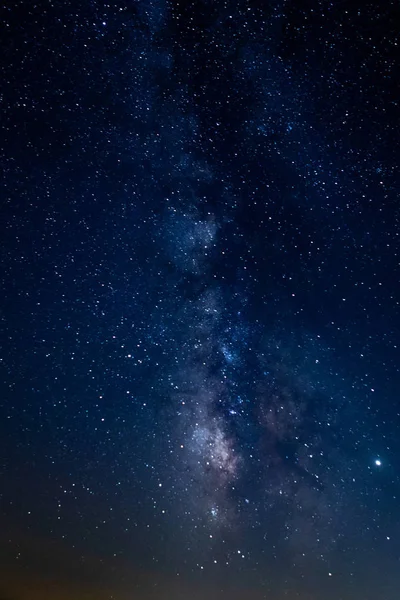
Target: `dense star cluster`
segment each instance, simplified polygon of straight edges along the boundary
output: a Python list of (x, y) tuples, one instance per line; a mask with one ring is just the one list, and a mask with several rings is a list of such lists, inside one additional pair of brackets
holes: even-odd
[(395, 2), (371, 2), (216, 0), (173, 1), (161, 0), (101, 1), (18, 0), (2, 5), (1, 68), (1, 160), (3, 175), (1, 255), (0, 526), (0, 599), (187, 600), (398, 600), (400, 591), (400, 420), (399, 205)]

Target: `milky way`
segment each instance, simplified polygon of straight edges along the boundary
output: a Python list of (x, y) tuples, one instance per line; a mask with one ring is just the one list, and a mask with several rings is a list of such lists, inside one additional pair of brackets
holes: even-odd
[(40, 0), (5, 4), (0, 67), (3, 80), (0, 158), (4, 174), (2, 217), (0, 356), (0, 531), (0, 596), (18, 599), (55, 597), (127, 600), (267, 600), (353, 600), (398, 600), (400, 543), (399, 516), (399, 299), (398, 159), (395, 16), (394, 3), (227, 0), (103, 2)]
[[(295, 554), (320, 544), (322, 561), (338, 536), (338, 529), (345, 528), (352, 511), (343, 514), (338, 528), (338, 513), (343, 507), (341, 495), (345, 475), (337, 467), (346, 458), (333, 450), (339, 412), (344, 420), (349, 418), (340, 398), (335, 395), (335, 385), (327, 385), (326, 359), (329, 351), (323, 348), (318, 338), (304, 332), (297, 335), (297, 341), (279, 325), (261, 328), (259, 324), (248, 320), (246, 278), (241, 277), (233, 290), (212, 271), (228, 250), (225, 229), (230, 227), (210, 211), (201, 219), (199, 207), (194, 205), (189, 209), (169, 206), (165, 229), (167, 255), (177, 273), (177, 288), (186, 280), (186, 296), (175, 310), (175, 318), (182, 332), (175, 367), (171, 369), (171, 402), (176, 408), (173, 437), (180, 441), (177, 467), (179, 484), (186, 493), (182, 495), (178, 513), (222, 528), (219, 535), (226, 536), (226, 530), (246, 522), (246, 509), (257, 510), (260, 516), (259, 534), (265, 541), (278, 523), (284, 539), (289, 541)], [(324, 357), (322, 366), (320, 360), (312, 356)], [(249, 493), (249, 481), (254, 489)]]

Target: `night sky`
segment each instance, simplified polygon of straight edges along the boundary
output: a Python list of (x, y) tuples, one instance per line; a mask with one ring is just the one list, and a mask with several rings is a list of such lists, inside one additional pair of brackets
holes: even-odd
[(400, 352), (399, 101), (396, 44), (396, 1), (218, 0), (172, 1), (14, 0), (1, 6), (1, 165), (0, 544), (0, 600), (399, 600), (400, 596)]

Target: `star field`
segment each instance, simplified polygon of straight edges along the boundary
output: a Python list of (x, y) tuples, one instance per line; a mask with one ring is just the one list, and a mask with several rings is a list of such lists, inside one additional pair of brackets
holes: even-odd
[(307, 2), (237, 0), (180, 2), (162, 0), (65, 2), (45, 0), (32, 4), (22, 0), (2, 5), (1, 161), (3, 174), (1, 257), (0, 530), (0, 598), (41, 599), (230, 600), (398, 600), (400, 587), (399, 368), (400, 317), (399, 312), (398, 108), (395, 3)]

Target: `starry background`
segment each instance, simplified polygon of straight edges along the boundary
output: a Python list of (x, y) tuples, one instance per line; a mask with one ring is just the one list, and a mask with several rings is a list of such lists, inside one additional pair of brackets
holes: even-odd
[(2, 600), (54, 599), (175, 600), (282, 600), (398, 600), (400, 587), (399, 231), (397, 157), (396, 2), (205, 0), (185, 1), (147, 0), (124, 2), (40, 0), (35, 3), (17, 0), (1, 7), (1, 163), (3, 176), (1, 213), (0, 596)]

